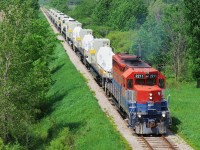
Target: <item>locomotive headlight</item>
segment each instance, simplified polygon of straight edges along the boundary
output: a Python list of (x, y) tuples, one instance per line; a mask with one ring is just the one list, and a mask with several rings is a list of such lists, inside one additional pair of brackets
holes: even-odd
[(152, 97), (149, 97), (150, 100), (152, 100)]
[(152, 96), (152, 93), (149, 93), (149, 96)]
[(166, 112), (162, 112), (162, 117), (166, 117)]
[(138, 113), (138, 117), (141, 118), (141, 113)]

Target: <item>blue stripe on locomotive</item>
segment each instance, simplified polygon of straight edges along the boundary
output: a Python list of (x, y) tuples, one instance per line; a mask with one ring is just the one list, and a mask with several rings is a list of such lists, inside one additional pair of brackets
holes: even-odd
[(136, 102), (135, 100), (135, 102), (131, 100), (127, 100), (126, 97), (123, 96), (122, 91), (122, 86), (120, 85), (113, 79), (113, 85), (114, 87), (113, 94), (116, 100), (117, 100), (119, 104), (124, 110), (127, 114), (133, 113), (140, 112), (143, 114), (153, 115), (160, 114), (161, 114), (161, 111), (166, 111), (168, 110), (167, 106), (168, 107), (167, 101), (163, 101), (155, 103), (151, 103), (150, 101), (145, 104), (141, 104)]

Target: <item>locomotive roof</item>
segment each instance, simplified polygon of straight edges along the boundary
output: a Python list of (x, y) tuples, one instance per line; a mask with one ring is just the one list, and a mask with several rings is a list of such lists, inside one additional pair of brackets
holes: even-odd
[(128, 66), (128, 67), (135, 68), (151, 68), (151, 66), (146, 63), (140, 59), (140, 58), (135, 55), (131, 55), (126, 53), (120, 53), (116, 55), (116, 61), (124, 64)]

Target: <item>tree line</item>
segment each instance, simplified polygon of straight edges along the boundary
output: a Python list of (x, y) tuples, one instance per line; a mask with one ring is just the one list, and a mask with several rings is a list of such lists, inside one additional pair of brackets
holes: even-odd
[(34, 137), (32, 132), (34, 128), (32, 124), (36, 123), (39, 117), (43, 113), (41, 108), (47, 98), (46, 94), (49, 89), (52, 82), (50, 70), (48, 66), (52, 59), (52, 53), (55, 46), (55, 38), (47, 27), (50, 26), (39, 17), (39, 5), (37, 0), (2, 0), (0, 3), (0, 9), (3, 15), (3, 19), (0, 23), (0, 79), (0, 128), (0, 149), (10, 149), (14, 143), (17, 149), (28, 149), (32, 146)]
[(142, 56), (144, 60), (152, 64), (162, 71), (164, 71), (168, 78), (172, 78), (178, 81), (190, 81), (197, 80), (199, 84), (196, 86), (200, 88), (200, 63), (199, 58), (200, 54), (199, 43), (199, 13), (200, 2), (197, 0), (134, 0), (127, 0), (81, 0), (79, 5), (77, 5), (74, 9), (70, 9), (64, 0), (51, 0), (46, 2), (49, 6), (54, 7), (70, 15), (82, 23), (85, 28), (92, 28), (96, 37), (108, 37), (111, 41), (112, 46), (115, 52), (126, 52), (138, 54), (139, 48), (142, 52)]

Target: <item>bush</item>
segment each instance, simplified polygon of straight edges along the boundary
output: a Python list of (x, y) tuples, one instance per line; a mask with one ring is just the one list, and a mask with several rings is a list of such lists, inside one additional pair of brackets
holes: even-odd
[(47, 148), (47, 150), (50, 150), (61, 149), (59, 150), (64, 149), (70, 149), (70, 147), (72, 147), (74, 142), (73, 137), (70, 133), (68, 128), (65, 128), (61, 131), (60, 132), (57, 137), (53, 139), (50, 143), (50, 144)]
[(123, 31), (125, 32), (119, 31), (113, 31), (109, 33), (106, 37), (106, 38), (110, 39), (112, 45), (110, 46), (114, 49), (113, 50), (115, 53), (120, 52), (131, 52), (133, 40), (132, 41), (134, 34), (134, 32), (132, 31)]

